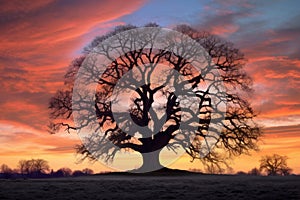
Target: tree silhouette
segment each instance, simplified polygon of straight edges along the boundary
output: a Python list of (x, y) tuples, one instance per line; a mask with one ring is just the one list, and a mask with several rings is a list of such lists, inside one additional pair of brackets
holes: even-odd
[(14, 172), (7, 164), (2, 164), (0, 167), (0, 173), (4, 175), (2, 176), (5, 178), (10, 178)]
[(49, 165), (47, 161), (43, 159), (32, 159), (30, 160), (20, 160), (18, 164), (19, 172), (20, 170), (21, 174), (26, 174), (28, 175), (33, 174), (38, 176), (39, 175), (47, 172), (48, 170), (49, 172)]
[(6, 164), (2, 164), (0, 167), (0, 172), (3, 173), (11, 173), (14, 171)]
[(276, 175), (280, 175), (285, 176), (290, 174), (292, 170), (292, 169), (287, 166), (287, 156), (283, 156), (276, 154), (272, 154), (274, 155), (267, 155), (262, 157), (260, 161), (260, 170), (266, 172), (268, 176), (269, 175), (276, 176)]
[(256, 176), (260, 176), (261, 174), (260, 170), (259, 169), (255, 167), (256, 168), (251, 169), (248, 173), (250, 175)]
[(29, 162), (26, 161), (28, 160), (20, 160), (18, 163), (18, 168), (21, 174), (29, 174), (29, 170), (30, 168)]
[(88, 168), (85, 168), (81, 171), (86, 175), (90, 175), (94, 174), (94, 171), (93, 170)]
[(86, 174), (82, 171), (80, 170), (75, 170), (74, 172), (73, 170), (72, 176), (78, 177), (79, 176), (83, 176)]
[[(165, 147), (176, 152), (178, 148), (183, 148), (192, 159), (200, 159), (208, 168), (221, 171), (222, 164), (227, 165), (225, 158), (242, 154), (257, 148), (256, 142), (261, 134), (259, 127), (252, 120), (256, 116), (246, 98), (252, 92), (251, 85), (251, 78), (242, 70), (245, 63), (244, 55), (230, 43), (204, 32), (200, 32), (186, 25), (179, 25), (173, 29), (179, 33), (175, 38), (168, 34), (160, 43), (168, 47), (164, 49), (155, 49), (154, 44), (161, 30), (156, 24), (151, 23), (144, 26), (157, 28), (142, 34), (137, 31), (135, 26), (129, 25), (116, 27), (114, 31), (102, 36), (96, 37), (92, 43), (85, 48), (83, 56), (74, 60), (71, 64), (65, 76), (65, 88), (59, 91), (51, 98), (49, 106), (51, 121), (49, 125), (49, 131), (56, 134), (63, 126), (67, 132), (85, 128), (91, 123), (96, 127), (90, 137), (86, 137), (87, 142), (76, 147), (78, 153), (83, 154), (83, 159), (87, 158), (94, 159), (102, 158), (107, 162), (112, 161), (117, 152), (121, 150), (138, 152), (142, 154), (143, 162), (141, 169), (157, 169), (161, 167), (159, 156), (161, 150)], [(92, 105), (84, 105), (87, 97), (75, 93), (74, 84), (76, 76), (87, 75), (79, 72), (84, 68), (89, 77), (81, 83), (93, 82), (98, 85), (94, 96)], [(113, 106), (122, 100), (126, 95), (133, 94), (130, 98), (130, 107), (126, 110), (113, 110)], [(110, 63), (102, 73), (98, 73), (99, 60), (89, 55), (104, 56)], [(194, 66), (204, 61), (198, 59), (200, 54), (205, 57), (205, 65), (200, 71)], [(79, 113), (79, 117), (75, 117), (78, 124), (71, 123), (75, 112)], [(75, 95), (79, 103), (72, 107), (72, 99)], [(97, 114), (95, 118), (88, 115), (90, 109)], [(111, 44), (104, 41), (111, 37), (115, 39)], [(208, 54), (203, 54), (199, 49), (200, 44)], [(114, 58), (111, 52), (118, 52), (118, 57)], [(130, 49), (135, 45), (139, 47), (136, 49)], [(187, 37), (191, 38), (194, 42), (190, 42)], [(226, 105), (226, 112), (222, 111)], [(219, 74), (215, 73), (216, 69)]]
[(238, 171), (236, 174), (236, 175), (243, 176), (247, 175), (247, 173), (243, 171)]
[(69, 168), (61, 168), (56, 171), (57, 172), (52, 173), (52, 176), (59, 177), (68, 177), (72, 175), (72, 170)]

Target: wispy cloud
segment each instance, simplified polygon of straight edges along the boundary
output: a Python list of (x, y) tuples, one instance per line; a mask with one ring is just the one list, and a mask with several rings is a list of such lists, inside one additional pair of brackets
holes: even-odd
[[(127, 1), (96, 1), (92, 0), (84, 2), (82, 1), (52, 1), (5, 1), (1, 6), (1, 19), (0, 23), (1, 29), (0, 36), (1, 40), (0, 53), (0, 93), (6, 95), (1, 95), (0, 100), (0, 106), (1, 110), (0, 119), (13, 120), (22, 123), (30, 123), (34, 126), (38, 126), (42, 124), (46, 124), (48, 98), (63, 84), (63, 75), (69, 62), (76, 56), (74, 52), (79, 51), (85, 43), (87, 39), (85, 36), (92, 30), (98, 27), (103, 27), (107, 30), (117, 24), (109, 22), (122, 16), (129, 14), (140, 7), (144, 2), (135, 0)], [(90, 35), (89, 41), (95, 35)]]
[(50, 136), (45, 129), (48, 122), (48, 101), (52, 94), (63, 85), (63, 76), (71, 60), (77, 56), (84, 45), (97, 34), (101, 34), (122, 22), (113, 22), (119, 18), (134, 12), (146, 2), (137, 0), (124, 1), (120, 0), (114, 1), (103, 0), (105, 1), (91, 0), (86, 1), (74, 0), (67, 0), (57, 1), (53, 0), (37, 1), (26, 1), (13, 0), (1, 2), (0, 11), (1, 40), (0, 53), (0, 95), (0, 134), (1, 150), (0, 161), (14, 155), (31, 157), (37, 154), (47, 155), (61, 153), (74, 154), (73, 146), (81, 141), (74, 135), (61, 134)]
[[(287, 5), (281, 5), (279, 1), (274, 5), (270, 2), (246, 1), (220, 1), (216, 0), (209, 3), (205, 6), (206, 12), (202, 13), (198, 25), (199, 29), (207, 30), (234, 43), (245, 55), (248, 61), (246, 67), (246, 71), (253, 77), (255, 93), (251, 100), (255, 108), (260, 114), (260, 121), (267, 126), (272, 125), (271, 121), (277, 121), (280, 125), (291, 124), (291, 115), (296, 119), (300, 120), (300, 57), (299, 42), (300, 28), (299, 24), (300, 16), (297, 12), (283, 13), (286, 15), (279, 21), (272, 20), (272, 16), (275, 20), (277, 14), (269, 11), (268, 8)], [(285, 115), (286, 120), (282, 120)]]

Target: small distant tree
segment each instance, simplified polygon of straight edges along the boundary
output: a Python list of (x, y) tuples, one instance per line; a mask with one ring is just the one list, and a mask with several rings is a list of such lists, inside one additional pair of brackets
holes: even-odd
[(86, 175), (90, 175), (94, 173), (94, 171), (92, 169), (86, 168), (81, 171)]
[(258, 176), (262, 175), (261, 174), (260, 170), (259, 169), (255, 167), (256, 168), (254, 168), (248, 172), (249, 175)]
[(6, 164), (2, 164), (0, 168), (1, 172), (2, 173), (6, 174), (7, 173), (11, 173), (14, 171)]
[(86, 174), (80, 170), (75, 170), (72, 175), (73, 176), (77, 177), (78, 176), (83, 176)]
[(46, 173), (48, 172), (50, 168), (48, 163), (49, 162), (43, 159), (33, 159), (32, 158), (31, 163), (32, 172), (42, 173)]
[(21, 174), (29, 174), (30, 172), (30, 162), (27, 160), (20, 160), (18, 163), (18, 168)]
[(8, 165), (4, 164), (3, 163), (0, 167), (0, 172), (3, 174), (4, 178), (10, 178), (12, 175), (13, 171)]
[(72, 175), (72, 170), (69, 168), (62, 168), (58, 169), (55, 173), (54, 171), (53, 176), (62, 177), (68, 177)]
[(241, 176), (247, 175), (247, 173), (243, 171), (239, 171), (235, 174), (238, 175), (243, 175)]
[(282, 169), (281, 170), (281, 175), (286, 176), (291, 175), (292, 169), (290, 168), (284, 168)]
[(292, 169), (288, 167), (287, 162), (288, 157), (287, 156), (283, 156), (276, 154), (272, 154), (274, 155), (267, 155), (262, 157), (260, 161), (260, 171), (265, 172), (268, 176), (273, 175), (271, 176), (280, 175), (285, 176), (290, 174), (292, 170)]
[(18, 164), (19, 172), (20, 170), (21, 174), (30, 174), (35, 173), (40, 174), (48, 172), (50, 168), (48, 163), (49, 162), (43, 159), (32, 159), (30, 160), (20, 160)]

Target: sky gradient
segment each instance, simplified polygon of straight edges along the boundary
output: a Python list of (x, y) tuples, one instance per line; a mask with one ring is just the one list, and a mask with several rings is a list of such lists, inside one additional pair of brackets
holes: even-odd
[[(81, 169), (87, 166), (97, 171), (109, 170), (97, 162), (92, 165), (87, 162), (77, 165), (73, 147), (80, 141), (76, 134), (59, 133), (51, 136), (46, 130), (48, 122), (48, 105), (49, 99), (55, 92), (63, 86), (63, 77), (70, 62), (75, 58), (79, 56), (82, 50), (95, 36), (103, 34), (111, 30), (116, 26), (129, 23), (140, 26), (149, 22), (155, 22), (164, 27), (172, 27), (178, 24), (189, 24), (200, 30), (208, 31), (230, 41), (245, 54), (247, 61), (245, 69), (253, 79), (255, 92), (250, 100), (254, 108), (259, 114), (257, 120), (264, 128), (264, 136), (260, 142), (260, 152), (252, 152), (252, 156), (241, 156), (233, 161), (232, 166), (235, 171), (242, 170), (246, 171), (259, 166), (258, 162), (261, 156), (274, 153), (285, 155), (289, 157), (288, 163), (295, 173), (300, 173), (300, 31), (300, 16), (299, 12), (300, 2), (296, 1), (245, 1), (239, 1), (231, 0), (224, 2), (220, 0), (188, 1), (155, 0), (149, 1), (130, 0), (126, 1), (90, 0), (86, 1), (74, 0), (47, 0), (43, 1), (19, 0), (0, 0), (0, 36), (1, 40), (0, 57), (0, 164), (5, 163), (15, 168), (19, 159), (42, 158), (48, 160), (53, 169), (66, 166), (76, 169)], [(199, 162), (190, 163), (188, 156), (184, 156), (171, 166), (184, 169), (199, 168)]]

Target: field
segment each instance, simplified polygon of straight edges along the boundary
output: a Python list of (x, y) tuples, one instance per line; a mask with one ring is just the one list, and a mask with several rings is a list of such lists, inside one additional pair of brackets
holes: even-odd
[(18, 179), (12, 180), (0, 179), (0, 199), (3, 200), (7, 199), (11, 200), (26, 199), (89, 199), (149, 199), (232, 199), (300, 199), (300, 176), (276, 177), (240, 176), (218, 175), (196, 175), (161, 176), (114, 175), (99, 175), (84, 177), (56, 178), (42, 179)]

